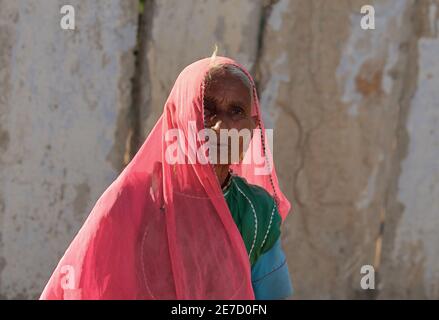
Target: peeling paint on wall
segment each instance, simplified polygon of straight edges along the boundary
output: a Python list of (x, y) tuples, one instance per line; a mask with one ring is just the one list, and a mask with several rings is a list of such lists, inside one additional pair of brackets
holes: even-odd
[(407, 124), (407, 129), (410, 140), (407, 158), (402, 162), (402, 171), (399, 181), (399, 187), (398, 198), (404, 206), (404, 211), (397, 230), (393, 259), (406, 266), (409, 273), (409, 266), (415, 267), (419, 261), (412, 261), (414, 245), (418, 244), (422, 246), (422, 254), (418, 252), (419, 258), (424, 257), (422, 268), (423, 280), (426, 298), (439, 298), (439, 235), (437, 231), (439, 227), (439, 131), (439, 94), (437, 82), (439, 78), (439, 65), (436, 60), (439, 55), (439, 39), (419, 39), (419, 64), (418, 89), (413, 99)]
[(375, 19), (376, 30), (368, 31), (362, 30), (359, 21), (363, 15), (356, 13), (351, 15), (350, 37), (345, 44), (345, 48), (337, 70), (337, 78), (340, 85), (343, 89), (342, 101), (350, 106), (348, 110), (348, 114), (354, 117), (358, 115), (359, 109), (364, 96), (372, 94), (377, 94), (382, 91), (390, 95), (393, 80), (392, 79), (390, 70), (395, 65), (399, 48), (397, 47), (398, 43), (394, 41), (396, 34), (398, 25), (401, 25), (401, 21), (404, 11), (407, 6), (407, 1), (382, 1), (374, 5), (376, 14)]

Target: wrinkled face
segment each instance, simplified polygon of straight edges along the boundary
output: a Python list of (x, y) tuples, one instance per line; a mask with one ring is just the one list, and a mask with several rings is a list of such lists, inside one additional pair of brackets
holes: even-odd
[[(215, 132), (217, 139), (217, 155), (219, 160), (221, 148), (225, 149), (228, 155), (227, 163), (229, 164), (238, 162), (232, 160), (237, 158), (242, 159), (245, 150), (244, 136), (239, 137), (233, 141), (233, 131), (228, 131), (231, 133), (226, 141), (220, 135), (220, 130), (224, 129), (228, 130), (235, 129), (239, 132), (251, 132), (255, 128), (256, 118), (251, 116), (252, 102), (253, 97), (251, 83), (245, 74), (237, 68), (232, 66), (225, 66), (225, 67), (211, 71), (209, 80), (206, 83), (204, 95), (204, 113), (205, 127), (210, 128)], [(236, 152), (232, 148), (233, 143), (239, 143), (238, 157), (232, 157), (232, 152)]]

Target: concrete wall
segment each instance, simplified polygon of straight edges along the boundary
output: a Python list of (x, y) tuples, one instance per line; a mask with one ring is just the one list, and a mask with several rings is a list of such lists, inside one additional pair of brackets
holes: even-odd
[(134, 59), (133, 52), (136, 42), (137, 20), (137, 3), (113, 0), (99, 1), (77, 0), (68, 2), (76, 8), (76, 30), (63, 30), (60, 26), (60, 8), (66, 2), (53, 0), (37, 1), (0, 1), (0, 209), (0, 296), (8, 298), (35, 298), (39, 295), (61, 256), (85, 219), (98, 197), (118, 174), (122, 167), (126, 139), (129, 131), (127, 114), (131, 103), (131, 86), (130, 79), (134, 73)]
[(383, 264), (382, 297), (421, 298), (439, 298), (439, 220), (439, 114), (439, 66), (438, 62), (439, 52), (439, 1), (421, 1), (418, 5), (411, 8), (411, 30), (410, 38), (406, 49), (409, 55), (406, 65), (407, 72), (405, 77), (404, 92), (400, 101), (404, 106), (400, 116), (394, 164), (395, 176), (387, 205), (388, 212), (383, 244)]
[[(360, 26), (362, 1), (292, 0), (187, 0), (145, 0), (145, 10), (138, 21), (137, 1), (69, 1), (76, 7), (76, 31), (64, 31), (59, 26), (61, 1), (0, 1), (0, 296), (8, 298), (37, 298), (56, 263), (99, 196), (138, 148), (156, 121), (178, 73), (191, 62), (210, 55), (216, 42), (219, 47), (219, 54), (233, 57), (250, 69), (257, 82), (266, 127), (274, 128), (274, 154), (282, 186), (292, 203), (293, 211), (284, 224), (282, 237), (296, 291), (295, 298), (439, 298), (439, 161), (439, 95), (439, 1), (388, 0), (370, 1), (375, 9), (375, 30), (362, 30)], [(367, 264), (375, 266), (377, 290), (365, 291), (360, 288), (360, 267)]]

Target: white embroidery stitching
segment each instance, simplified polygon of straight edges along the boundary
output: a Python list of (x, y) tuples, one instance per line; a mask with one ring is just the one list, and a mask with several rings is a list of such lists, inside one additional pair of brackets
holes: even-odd
[(274, 202), (272, 211), (269, 224), (268, 228), (262, 243), (261, 246), (261, 250), (265, 242), (268, 235), (269, 231), (270, 230), (273, 218), (275, 209), (276, 207), (276, 203)]
[(256, 241), (257, 231), (257, 226), (258, 228), (257, 221), (257, 217), (255, 209), (252, 202), (250, 200), (243, 192), (239, 187), (233, 179), (233, 182), (237, 188), (240, 193), (245, 197), (250, 204), (253, 211), (255, 222), (255, 232), (253, 241), (249, 254), (249, 258), (250, 258), (252, 251), (254, 247)]

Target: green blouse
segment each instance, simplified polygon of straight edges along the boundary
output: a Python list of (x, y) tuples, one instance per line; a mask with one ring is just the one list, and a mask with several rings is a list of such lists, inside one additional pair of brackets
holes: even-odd
[(261, 187), (250, 184), (243, 178), (232, 173), (228, 186), (223, 191), (224, 196), (234, 220), (242, 236), (249, 256), (250, 262), (252, 267), (261, 255), (270, 250), (280, 237), (281, 216), (279, 214), (277, 207), (273, 198), (266, 190)]

